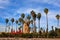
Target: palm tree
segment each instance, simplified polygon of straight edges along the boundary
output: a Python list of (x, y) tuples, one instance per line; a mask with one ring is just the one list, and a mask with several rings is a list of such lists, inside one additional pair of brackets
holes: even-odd
[(11, 19), (12, 24), (12, 28), (11, 31), (13, 31), (13, 26), (14, 18)]
[(22, 33), (23, 31), (23, 27), (25, 15), (24, 13), (21, 14), (22, 22), (21, 20), (22, 24)]
[(47, 25), (46, 25), (47, 27), (46, 32), (48, 38), (48, 14), (47, 16), (48, 12), (48, 9), (46, 8), (45, 7), (44, 11), (46, 15), (46, 21)]
[(36, 24), (35, 26), (36, 15), (34, 11), (32, 9), (31, 13), (33, 20), (33, 32), (36, 32)]
[(41, 13), (38, 13), (37, 15), (39, 27), (39, 32), (40, 30), (40, 25)]
[[(30, 23), (32, 24), (33, 27), (33, 20), (30, 21)], [(33, 30), (33, 28), (31, 27), (31, 30)], [(32, 31), (33, 32), (33, 31)]]
[[(29, 14), (27, 17), (28, 21), (27, 22), (28, 26), (30, 25), (30, 21), (31, 17)], [(29, 27), (29, 32), (31, 28)]]
[(16, 19), (16, 30), (17, 32), (17, 27), (18, 21)]
[(30, 22), (31, 16), (29, 14), (27, 17), (28, 20), (28, 24), (30, 24)]
[(9, 21), (7, 18), (5, 19), (6, 25), (5, 32), (7, 32), (6, 27), (7, 29), (7, 25)]
[(59, 14), (57, 14), (56, 17), (58, 24), (57, 22), (57, 26), (59, 26)]
[(21, 15), (21, 18), (24, 18), (25, 16), (25, 14), (23, 12)]
[(47, 28), (46, 31), (48, 34), (48, 14), (47, 16), (48, 12), (48, 9), (46, 8), (45, 7), (44, 11), (46, 15), (46, 19), (47, 25), (46, 24)]
[(31, 18), (30, 14), (29, 16), (28, 14), (27, 19), (30, 20)]
[(19, 18), (19, 21), (22, 25), (22, 33), (23, 31), (23, 26), (24, 20), (21, 18)]

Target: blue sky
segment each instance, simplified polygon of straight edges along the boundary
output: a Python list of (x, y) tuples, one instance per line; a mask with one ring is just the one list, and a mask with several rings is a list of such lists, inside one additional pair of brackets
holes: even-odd
[[(49, 26), (49, 30), (51, 30), (51, 26), (52, 26), (56, 27), (57, 25), (57, 21), (55, 17), (57, 13), (58, 14), (60, 15), (60, 0), (0, 0), (0, 31), (3, 31), (5, 30), (5, 20), (6, 18), (11, 19), (12, 17), (16, 20), (18, 20), (18, 18), (19, 18), (21, 13), (24, 13), (25, 15), (30, 14), (30, 11), (33, 10), (37, 13), (36, 14), (40, 12), (42, 14), (41, 21), (41, 27), (44, 29), (46, 29), (46, 16), (44, 12), (44, 8), (48, 8), (49, 10), (48, 14), (48, 18), (49, 24), (48, 22)], [(36, 21), (37, 24), (36, 25), (38, 28), (38, 18)], [(14, 22), (14, 28), (15, 30), (15, 25), (16, 25)], [(3, 29), (4, 30), (2, 30), (2, 29)]]

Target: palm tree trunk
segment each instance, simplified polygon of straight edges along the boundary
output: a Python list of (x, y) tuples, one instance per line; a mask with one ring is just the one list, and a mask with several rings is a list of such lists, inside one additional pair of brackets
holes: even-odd
[(13, 22), (12, 25), (12, 30), (10, 31), (13, 31)]
[(22, 24), (22, 34), (23, 32), (23, 22)]
[(39, 32), (40, 30), (40, 20), (38, 21), (39, 25)]
[(17, 23), (16, 25), (16, 33), (17, 31)]
[(33, 31), (35, 34), (36, 31), (35, 20), (33, 20)]
[(6, 22), (5, 32), (7, 32), (7, 24)]
[(59, 18), (58, 20), (57, 27), (59, 27)]
[(8, 29), (8, 33), (9, 33), (10, 27), (9, 25)]
[(47, 26), (46, 24), (47, 28), (46, 30), (47, 34), (47, 38), (48, 36), (48, 15), (46, 15)]

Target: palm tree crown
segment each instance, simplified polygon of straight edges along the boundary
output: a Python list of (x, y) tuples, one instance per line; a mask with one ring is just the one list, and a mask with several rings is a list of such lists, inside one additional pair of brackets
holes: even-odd
[(6, 18), (5, 20), (6, 24), (7, 24), (9, 20)]
[(13, 31), (13, 26), (14, 18), (11, 19), (12, 24), (12, 28), (11, 31)]
[(27, 19), (30, 20), (31, 18), (30, 14), (29, 16), (28, 14)]
[(40, 23), (41, 13), (38, 13), (37, 15), (38, 21), (39, 19), (38, 23), (39, 27), (39, 32), (40, 30)]
[(14, 18), (12, 18), (11, 20), (12, 24), (14, 22)]
[(24, 18), (25, 16), (24, 12), (23, 14), (22, 12), (21, 17)]
[(46, 14), (47, 16), (48, 11), (47, 7), (46, 9), (45, 7), (44, 11)]
[(37, 17), (40, 21), (41, 15), (41, 13), (38, 13), (37, 16)]
[(34, 17), (35, 12), (32, 10), (31, 13), (32, 17)]
[(18, 24), (18, 21), (16, 19), (16, 24)]
[(56, 15), (57, 20), (59, 20), (59, 14)]
[(57, 14), (56, 16), (57, 22), (58, 20), (57, 26), (59, 26), (59, 14)]
[(24, 20), (21, 18), (19, 18), (19, 22), (24, 23)]

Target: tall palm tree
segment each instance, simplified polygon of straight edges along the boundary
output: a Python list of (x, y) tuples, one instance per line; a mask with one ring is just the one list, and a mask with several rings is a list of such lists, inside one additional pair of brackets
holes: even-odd
[(13, 26), (14, 18), (11, 19), (12, 24), (12, 28), (11, 31), (13, 31)]
[(6, 27), (7, 29), (7, 25), (9, 21), (7, 18), (5, 19), (6, 25), (5, 32), (7, 32)]
[[(33, 20), (30, 21), (30, 23), (32, 24), (33, 27)], [(31, 30), (33, 30), (33, 28), (31, 27)], [(32, 31), (33, 32), (33, 31)]]
[(46, 15), (46, 19), (47, 25), (46, 24), (47, 28), (46, 31), (48, 34), (48, 14), (47, 16), (48, 12), (48, 9), (46, 8), (45, 7), (44, 11)]
[(40, 32), (40, 25), (41, 13), (38, 13), (37, 16), (38, 20), (39, 30)]
[(16, 30), (17, 32), (17, 28), (18, 20), (16, 20)]
[(58, 24), (57, 22), (57, 26), (59, 26), (59, 14), (57, 14), (56, 17)]
[(36, 23), (35, 25), (36, 15), (35, 13), (32, 9), (31, 13), (33, 20), (33, 32), (36, 32)]
[[(28, 26), (30, 25), (30, 21), (31, 17), (30, 15), (27, 16), (28, 22), (27, 20)], [(29, 26), (29, 32), (31, 28)]]
[(23, 31), (23, 26), (24, 20), (21, 18), (18, 19), (19, 21), (22, 25), (22, 33)]
[(23, 31), (23, 27), (25, 15), (24, 13), (21, 14), (22, 22), (22, 33)]
[(28, 20), (28, 24), (30, 24), (30, 22), (31, 16), (29, 14), (27, 17)]

